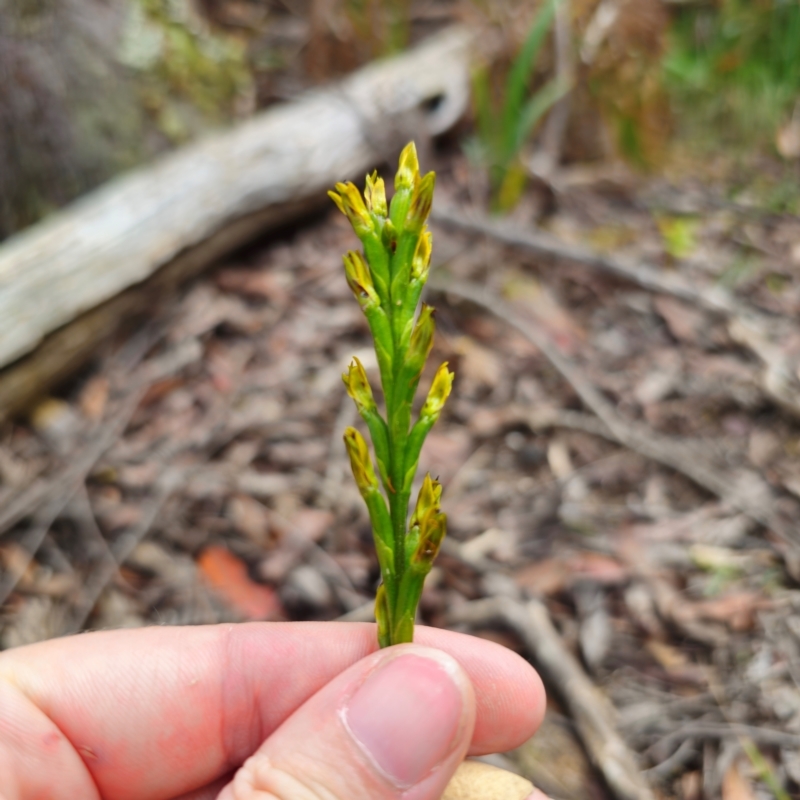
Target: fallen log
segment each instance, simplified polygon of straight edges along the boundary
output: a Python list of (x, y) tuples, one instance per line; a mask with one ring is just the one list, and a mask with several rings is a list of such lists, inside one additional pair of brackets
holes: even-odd
[(189, 278), (236, 248), (307, 213), (324, 198), (324, 191), (343, 178), (361, 179), (366, 171), (394, 155), (409, 138), (425, 139), (448, 129), (463, 113), (468, 103), (471, 34), (463, 28), (452, 28), (398, 57), (369, 65), (342, 82), (267, 111), (241, 125), (198, 142), (117, 179), (0, 245), (0, 418), (19, 411), (35, 397), (76, 370), (125, 319), (146, 310)]

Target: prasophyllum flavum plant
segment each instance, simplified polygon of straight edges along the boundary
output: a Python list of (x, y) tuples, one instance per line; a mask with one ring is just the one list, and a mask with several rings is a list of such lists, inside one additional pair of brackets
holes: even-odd
[(352, 426), (345, 431), (344, 438), (356, 482), (368, 508), (382, 579), (376, 598), (376, 617), (380, 647), (412, 641), (415, 615), (424, 582), (446, 532), (446, 516), (440, 510), (441, 484), (426, 474), (413, 513), (408, 519), (410, 496), (423, 442), (440, 414), (455, 377), (443, 363), (437, 371), (427, 397), (413, 426), (412, 407), (419, 380), (432, 346), (435, 328), (433, 308), (423, 303), (417, 315), (420, 296), (427, 279), (431, 253), (431, 235), (425, 225), (431, 209), (435, 177), (432, 171), (421, 177), (415, 146), (411, 143), (401, 152), (391, 206), (387, 207), (384, 181), (375, 173), (367, 177), (363, 198), (354, 183), (339, 183), (329, 195), (351, 223), (364, 252), (350, 251), (344, 257), (346, 279), (365, 315), (374, 340), (386, 411), (385, 419), (379, 412), (363, 364), (355, 357), (342, 379), (372, 437), (382, 493), (365, 439)]

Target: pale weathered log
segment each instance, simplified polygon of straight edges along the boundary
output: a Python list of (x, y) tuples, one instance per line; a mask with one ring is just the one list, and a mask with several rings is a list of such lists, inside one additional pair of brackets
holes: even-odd
[(307, 211), (338, 179), (363, 177), (366, 170), (394, 155), (409, 138), (425, 139), (446, 129), (463, 114), (468, 100), (471, 34), (461, 27), (444, 32), (402, 56), (368, 66), (342, 82), (266, 112), (237, 127), (194, 144), (116, 180), (0, 246), (0, 368), (11, 364), (0, 375), (0, 416), (18, 409), (35, 392), (66, 375), (90, 355), (98, 340), (113, 331), (121, 319), (152, 302), (149, 284), (157, 272), (162, 289), (202, 270), (225, 253)]

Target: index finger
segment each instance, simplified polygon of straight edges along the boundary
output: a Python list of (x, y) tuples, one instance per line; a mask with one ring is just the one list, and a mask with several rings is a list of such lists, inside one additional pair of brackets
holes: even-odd
[[(103, 797), (124, 799), (140, 797), (169, 798), (207, 784), (242, 763), (298, 707), (342, 671), (376, 649), (374, 624), (328, 623), (264, 623), (176, 628), (153, 628), (93, 633), (43, 643), (0, 653), (0, 677), (16, 686), (63, 732), (82, 759)], [(474, 684), (478, 703), (473, 754), (508, 750), (532, 735), (544, 712), (544, 694), (540, 680), (531, 667), (516, 654), (493, 643), (447, 631), (417, 627), (416, 642), (447, 651), (461, 663)], [(43, 752), (42, 769), (48, 768)]]

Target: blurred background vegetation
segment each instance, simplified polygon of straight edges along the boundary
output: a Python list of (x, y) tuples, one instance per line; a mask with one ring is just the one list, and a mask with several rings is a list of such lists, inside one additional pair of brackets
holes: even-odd
[(568, 89), (569, 114), (559, 160), (572, 164), (622, 158), (639, 171), (690, 171), (728, 180), (749, 191), (756, 183), (767, 207), (792, 212), (798, 209), (797, 166), (800, 145), (800, 2), (785, 0), (563, 0), (568, 68), (560, 69), (552, 34), (553, 3), (528, 0), (0, 0), (0, 238), (10, 235), (115, 174), (212, 129), (246, 117), (267, 106), (342, 75), (369, 60), (396, 52), (452, 22), (463, 21), (483, 27), (494, 47), (475, 78), (476, 137), (464, 130), (464, 143), (474, 162), (488, 170), (495, 210), (509, 210), (522, 190), (527, 170), (525, 159), (543, 116)]

